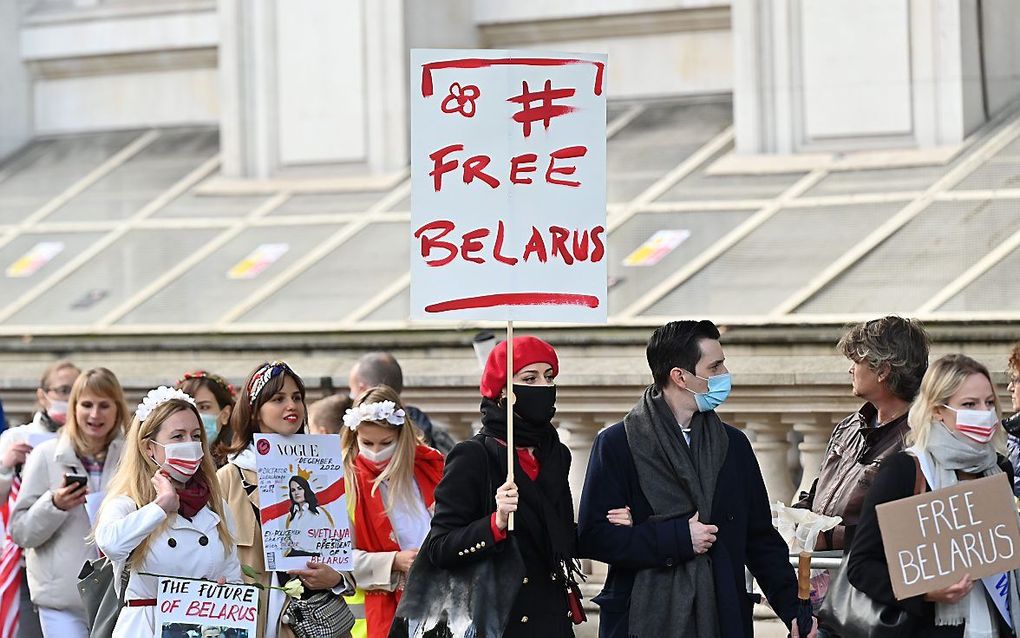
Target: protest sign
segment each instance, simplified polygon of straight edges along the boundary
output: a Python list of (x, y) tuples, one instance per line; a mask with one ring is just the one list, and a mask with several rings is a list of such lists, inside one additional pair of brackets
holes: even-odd
[(323, 562), (338, 571), (352, 569), (352, 548), (341, 457), (340, 437), (335, 435), (295, 435), (255, 434), (256, 463), (259, 480), (259, 493), (265, 564), (267, 571), (285, 571), (293, 569), (305, 569), (308, 561)]
[(607, 318), (606, 211), (606, 55), (487, 50), (413, 50), (411, 56), (411, 184), (412, 188), (411, 315), (414, 319), (603, 322)]
[(961, 482), (954, 486), (879, 505), (876, 509), (894, 594), (898, 600), (942, 589), (959, 581), (965, 573), (976, 579), (981, 579), (1020, 567), (1020, 528), (1013, 494), (1005, 474)]
[(160, 577), (158, 583), (156, 617), (157, 634), (163, 638), (176, 638), (180, 636), (197, 636), (203, 638), (255, 638), (258, 615), (258, 589), (254, 586), (230, 583), (222, 585), (211, 581), (165, 577)]
[(23, 434), (19, 433), (22, 441), (26, 443), (33, 448), (34, 448), (47, 441), (54, 438), (57, 438), (58, 434), (54, 432), (28, 432)]

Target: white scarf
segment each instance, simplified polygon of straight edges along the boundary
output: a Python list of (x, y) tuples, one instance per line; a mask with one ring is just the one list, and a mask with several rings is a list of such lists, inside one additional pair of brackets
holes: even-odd
[[(996, 451), (991, 444), (978, 444), (954, 435), (941, 422), (932, 422), (927, 446), (923, 449), (913, 446), (906, 451), (918, 458), (927, 481), (933, 491), (955, 485), (959, 482), (956, 472), (961, 471), (982, 476), (991, 476), (1002, 472), (997, 463)], [(995, 638), (999, 637), (998, 624), (995, 615), (999, 613), (990, 600), (983, 583), (978, 581), (966, 597), (955, 603), (936, 603), (935, 626), (954, 625), (964, 625), (964, 638)], [(1014, 628), (1020, 627), (1020, 597), (1017, 585), (1020, 580), (1020, 570), (1014, 570), (1010, 575), (1010, 609)]]
[(256, 455), (254, 447), (254, 442), (240, 452), (228, 458), (228, 461), (243, 469), (253, 471), (257, 471), (256, 460)]

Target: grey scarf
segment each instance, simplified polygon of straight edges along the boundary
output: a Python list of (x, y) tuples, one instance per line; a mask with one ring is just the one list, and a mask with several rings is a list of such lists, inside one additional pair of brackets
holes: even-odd
[[(992, 444), (978, 444), (951, 433), (944, 425), (938, 422), (932, 422), (924, 450), (915, 446), (907, 450), (922, 460), (922, 468), (927, 468), (925, 473), (932, 490), (946, 488), (958, 483), (957, 470), (985, 477), (1003, 473), (997, 462), (997, 454)], [(985, 587), (978, 580), (968, 596), (954, 604), (937, 602), (935, 624), (939, 626), (964, 624), (964, 638), (991, 638), (998, 635), (995, 627), (999, 613), (989, 602)], [(1010, 575), (1010, 606), (1013, 625), (1020, 626), (1020, 599), (1018, 595), (1017, 586), (1020, 570), (1014, 570)]]
[[(728, 436), (721, 421), (714, 412), (696, 413), (691, 422), (691, 442), (688, 447), (674, 415), (657, 389), (648, 387), (641, 400), (625, 418), (624, 424), (641, 489), (653, 510), (651, 521), (681, 519), (676, 524), (684, 524), (697, 511), (702, 523), (710, 523), (717, 479), (728, 449)], [(713, 571), (707, 554), (701, 554), (689, 561), (671, 567), (643, 569), (637, 573), (631, 596), (629, 633), (632, 638), (647, 638), (671, 635), (695, 635), (701, 638), (715, 638), (719, 632)]]

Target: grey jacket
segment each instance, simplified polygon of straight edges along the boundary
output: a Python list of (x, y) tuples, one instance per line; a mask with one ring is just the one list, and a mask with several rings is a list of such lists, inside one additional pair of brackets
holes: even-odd
[[(66, 433), (58, 438), (41, 443), (29, 456), (24, 469), (20, 491), (11, 517), (10, 532), (15, 543), (26, 549), (27, 573), (32, 602), (37, 606), (84, 613), (84, 608), (77, 589), (77, 575), (86, 560), (99, 557), (93, 544), (85, 543), (92, 530), (84, 505), (66, 512), (56, 507), (52, 499), (53, 492), (63, 486), (65, 473), (86, 474)], [(108, 485), (119, 464), (124, 439), (119, 437), (110, 442), (100, 482), (90, 479), (88, 487), (90, 493), (100, 492)]]

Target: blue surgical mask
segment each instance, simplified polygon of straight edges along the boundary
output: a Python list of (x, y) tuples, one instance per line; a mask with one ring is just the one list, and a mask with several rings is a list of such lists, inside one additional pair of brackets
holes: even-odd
[(207, 439), (210, 443), (216, 439), (219, 427), (217, 414), (202, 413), (200, 415)]
[(694, 395), (699, 412), (706, 412), (714, 410), (725, 402), (729, 395), (732, 387), (732, 383), (731, 374), (729, 372), (705, 378), (695, 375), (695, 377), (706, 381), (708, 385), (708, 390), (704, 393), (698, 393), (688, 389)]

